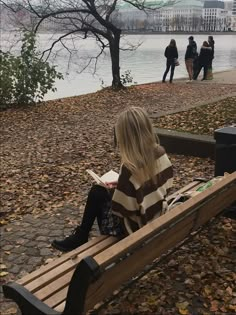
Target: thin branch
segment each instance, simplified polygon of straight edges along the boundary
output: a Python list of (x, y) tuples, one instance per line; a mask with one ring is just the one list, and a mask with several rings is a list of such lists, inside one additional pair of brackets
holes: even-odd
[(59, 42), (61, 42), (62, 39), (76, 32), (77, 32), (77, 30), (73, 30), (73, 31), (67, 33), (61, 36), (56, 40), (52, 43), (51, 47), (43, 51), (42, 55), (40, 59), (43, 59), (44, 55), (48, 52), (49, 52), (46, 58), (46, 62), (49, 58), (51, 53), (54, 46)]

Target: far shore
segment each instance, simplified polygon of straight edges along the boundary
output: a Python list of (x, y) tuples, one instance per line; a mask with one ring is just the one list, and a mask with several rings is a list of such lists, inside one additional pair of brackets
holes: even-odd
[(194, 35), (205, 35), (203, 34), (212, 35), (236, 35), (236, 31), (226, 31), (222, 32), (212, 31), (203, 31), (199, 32), (191, 31), (184, 32), (176, 31), (163, 32), (157, 31), (128, 31), (122, 30), (122, 34), (131, 35), (185, 35), (183, 34), (189, 35), (190, 33)]
[[(205, 35), (203, 34), (212, 35), (236, 35), (236, 31), (185, 31), (187, 32), (181, 31), (165, 31), (167, 32), (161, 31), (151, 31), (153, 30), (148, 31), (136, 30), (138, 31), (122, 30), (122, 34), (125, 35), (186, 35), (192, 34), (195, 35)], [(53, 30), (46, 30), (38, 32), (43, 34), (46, 33), (64, 33), (59, 31)]]

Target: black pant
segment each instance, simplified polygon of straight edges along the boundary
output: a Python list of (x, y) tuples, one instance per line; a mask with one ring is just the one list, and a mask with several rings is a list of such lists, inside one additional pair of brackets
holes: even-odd
[(202, 69), (203, 67), (203, 80), (206, 80), (208, 68), (208, 65), (199, 65), (199, 67), (194, 77), (194, 81), (195, 80), (199, 77), (198, 76)]
[(163, 76), (162, 82), (165, 82), (166, 78), (167, 75), (171, 67), (170, 82), (172, 82), (174, 74), (175, 66), (175, 64), (173, 60), (169, 61), (171, 60), (167, 60), (166, 67), (166, 69)]
[(103, 208), (104, 210), (104, 204), (108, 202), (106, 201), (111, 201), (112, 197), (112, 194), (105, 188), (99, 185), (94, 185), (89, 192), (84, 212), (81, 225), (80, 226), (83, 231), (88, 234), (89, 234), (94, 223), (96, 218), (98, 223), (99, 227), (101, 226), (102, 214)]

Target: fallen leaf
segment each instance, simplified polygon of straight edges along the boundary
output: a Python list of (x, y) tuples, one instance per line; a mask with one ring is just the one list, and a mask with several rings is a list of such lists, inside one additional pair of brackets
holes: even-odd
[(17, 312), (17, 308), (13, 307), (10, 308), (3, 311), (2, 312), (1, 314), (4, 315), (15, 315)]

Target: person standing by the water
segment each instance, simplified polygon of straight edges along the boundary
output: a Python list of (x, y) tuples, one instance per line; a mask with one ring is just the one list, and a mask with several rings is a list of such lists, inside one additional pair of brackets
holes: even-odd
[(209, 66), (212, 67), (212, 62), (214, 58), (214, 53), (215, 49), (214, 45), (215, 47), (215, 42), (213, 38), (213, 36), (208, 36), (208, 43), (211, 48), (212, 48), (211, 55), (211, 60)]
[(171, 39), (170, 44), (166, 47), (165, 52), (164, 54), (167, 59), (166, 65), (166, 69), (163, 76), (162, 82), (165, 83), (166, 77), (171, 67), (170, 79), (169, 82), (172, 83), (175, 69), (176, 64), (178, 57), (178, 52), (176, 44), (176, 41), (173, 39)]
[(198, 64), (199, 62), (199, 67), (197, 72), (194, 77), (194, 80), (197, 80), (197, 78), (202, 68), (203, 68), (204, 72), (202, 80), (206, 80), (207, 78), (207, 73), (211, 59), (212, 53), (212, 49), (209, 45), (207, 41), (204, 41), (200, 51), (199, 58)]
[(188, 83), (189, 81), (190, 83), (193, 79), (193, 73), (194, 61), (196, 57), (197, 59), (197, 45), (195, 41), (193, 36), (188, 37), (189, 43), (186, 50), (185, 57), (185, 61), (186, 67), (189, 77)]
[(212, 80), (213, 79), (212, 70), (212, 63), (214, 58), (215, 42), (213, 38), (213, 36), (208, 36), (208, 43), (211, 48), (212, 48), (211, 53), (211, 58), (208, 69), (207, 78), (208, 80)]

